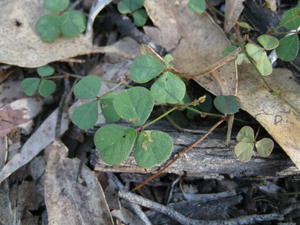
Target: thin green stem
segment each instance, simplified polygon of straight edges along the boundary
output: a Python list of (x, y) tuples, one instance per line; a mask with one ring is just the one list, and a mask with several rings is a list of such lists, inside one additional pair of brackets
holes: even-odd
[(199, 114), (206, 115), (214, 117), (223, 118), (224, 116), (224, 115), (212, 113), (204, 112), (196, 109), (189, 106), (187, 106), (186, 109), (196, 113)]
[(292, 21), (298, 17), (299, 17), (299, 14), (296, 15), (290, 18), (284, 22), (273, 28), (271, 30), (266, 33), (270, 34), (273, 34), (277, 30), (287, 24)]
[(153, 124), (163, 118), (170, 114), (172, 112), (176, 110), (177, 108), (178, 110), (178, 106), (174, 106), (174, 107), (170, 109), (155, 119), (148, 123), (142, 126), (141, 128), (144, 129), (149, 126)]
[(125, 81), (126, 80), (123, 80), (121, 81), (113, 87), (106, 92), (100, 96), (96, 97), (99, 99), (105, 95), (115, 90), (121, 86), (124, 85)]

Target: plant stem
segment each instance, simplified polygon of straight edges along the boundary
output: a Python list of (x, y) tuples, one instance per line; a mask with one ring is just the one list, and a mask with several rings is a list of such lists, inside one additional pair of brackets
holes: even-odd
[(215, 124), (208, 130), (206, 134), (201, 137), (192, 144), (186, 148), (182, 151), (175, 155), (173, 159), (171, 160), (159, 170), (153, 175), (148, 178), (142, 183), (137, 186), (131, 190), (132, 192), (137, 190), (139, 189), (157, 177), (162, 173), (169, 167), (186, 153), (191, 150), (196, 146), (199, 144), (206, 138), (220, 125), (226, 120), (224, 119), (222, 119)]
[(222, 118), (225, 116), (220, 114), (211, 113), (200, 111), (196, 109), (189, 106), (188, 106), (184, 108), (186, 108), (186, 109), (196, 113), (199, 114), (206, 115), (214, 117)]
[(141, 128), (144, 129), (149, 126), (153, 124), (169, 114), (179, 108), (177, 107), (179, 106), (174, 106), (174, 107), (170, 109), (155, 119), (148, 123), (142, 126)]

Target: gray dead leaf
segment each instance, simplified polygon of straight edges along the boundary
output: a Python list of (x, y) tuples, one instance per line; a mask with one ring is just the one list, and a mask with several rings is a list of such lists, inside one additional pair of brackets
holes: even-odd
[[(26, 164), (30, 161), (46, 147), (50, 144), (55, 140), (55, 132), (58, 110), (57, 108), (55, 111), (51, 113), (48, 117), (41, 125), (31, 136), (25, 143), (21, 149), (20, 152), (13, 156), (13, 158), (9, 161), (7, 163), (0, 172), (0, 183), (21, 167)], [(67, 130), (69, 121), (66, 114), (63, 114), (61, 124), (61, 135)]]
[[(60, 38), (53, 43), (48, 43), (42, 42), (35, 32), (35, 24), (39, 17), (47, 13), (43, 8), (42, 5), (43, 0), (0, 0), (0, 21), (6, 21), (0, 23), (0, 30), (1, 34), (0, 41), (0, 63), (15, 65), (22, 67), (37, 67), (56, 61), (63, 60), (80, 55), (95, 53), (103, 53), (110, 52), (118, 54), (124, 57), (128, 57), (128, 55), (120, 49), (113, 45), (111, 46), (98, 47), (93, 45), (91, 35), (80, 35), (75, 38)], [(6, 12), (10, 12), (8, 17)]]
[[(61, 225), (62, 223), (70, 225), (113, 225), (113, 223), (105, 198), (102, 188), (94, 174), (84, 165), (80, 168), (80, 161), (77, 159), (70, 159), (66, 157), (68, 150), (66, 146), (60, 142), (56, 141), (45, 150), (49, 152), (45, 177), (45, 200), (48, 213), (48, 225)], [(79, 172), (79, 178), (77, 176)]]
[(243, 3), (246, 0), (226, 0), (225, 9), (225, 22), (224, 26), (225, 32), (229, 32), (238, 20), (238, 19), (244, 8)]
[[(230, 44), (221, 28), (216, 25), (207, 13), (203, 13), (200, 15), (195, 13), (187, 7), (188, 0), (171, 1), (165, 0), (155, 1), (157, 0), (145, 0), (145, 7), (149, 16), (153, 22), (158, 28), (152, 27), (145, 27), (145, 32), (155, 41), (164, 47), (168, 50), (175, 49), (172, 53), (174, 59), (172, 63), (177, 70), (184, 73), (191, 74), (200, 73), (207, 70), (207, 68), (223, 59), (223, 51)], [(211, 92), (216, 95), (236, 95), (237, 75), (236, 67), (234, 62), (231, 62), (210, 74), (199, 77), (195, 79), (199, 84)]]
[(21, 88), (21, 76), (16, 76), (16, 74), (14, 74), (6, 80), (5, 81), (5, 82), (0, 83), (0, 107), (4, 107), (3, 106), (12, 102), (18, 99), (26, 97), (26, 96)]

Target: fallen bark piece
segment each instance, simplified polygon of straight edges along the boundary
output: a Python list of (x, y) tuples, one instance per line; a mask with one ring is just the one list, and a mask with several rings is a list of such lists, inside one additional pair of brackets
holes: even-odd
[(243, 3), (246, 0), (226, 0), (225, 7), (225, 22), (224, 26), (225, 32), (229, 32), (238, 20), (238, 19), (244, 8)]
[[(235, 141), (232, 142), (230, 147), (225, 147), (224, 134), (217, 133), (213, 133), (199, 145), (186, 154), (173, 164), (166, 170), (167, 173), (184, 174), (191, 176), (195, 176), (209, 178), (215, 178), (222, 179), (225, 174), (231, 177), (264, 176), (277, 176), (277, 173), (281, 173), (281, 177), (286, 174), (282, 172), (293, 165), (289, 158), (280, 152), (272, 153), (270, 157), (266, 158), (256, 157), (258, 156), (253, 157), (251, 161), (245, 163), (238, 160), (234, 154), (234, 149)], [(176, 131), (165, 122), (161, 121), (152, 128), (166, 132), (173, 138), (174, 146), (173, 155), (183, 150), (201, 136), (201, 134), (182, 133)], [(101, 159), (96, 163), (95, 170), (100, 171), (142, 173), (151, 173), (157, 171), (158, 167), (151, 168), (146, 170), (138, 167), (133, 157), (131, 155), (126, 162), (118, 166), (110, 166), (104, 163)], [(197, 128), (205, 133), (209, 128), (207, 127)], [(298, 174), (295, 170), (293, 173)]]
[(44, 187), (45, 189), (45, 201), (47, 209), (49, 225), (59, 225), (63, 224), (74, 225), (113, 225), (112, 218), (101, 186), (98, 181), (96, 176), (84, 164), (81, 168), (81, 163), (79, 159), (71, 159), (67, 158), (68, 149), (62, 142), (56, 141), (45, 150), (49, 153), (47, 161), (47, 166), (46, 170)]

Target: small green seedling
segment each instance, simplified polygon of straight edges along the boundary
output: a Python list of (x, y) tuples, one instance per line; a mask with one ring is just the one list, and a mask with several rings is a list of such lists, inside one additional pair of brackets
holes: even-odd
[(53, 67), (49, 66), (43, 66), (36, 69), (38, 74), (41, 78), (27, 78), (22, 81), (21, 86), (21, 87), (26, 95), (31, 96), (32, 96), (38, 91), (40, 95), (44, 97), (52, 95), (55, 92), (56, 88), (56, 84), (52, 80), (44, 79), (54, 74), (55, 71)]
[(118, 11), (123, 14), (132, 14), (133, 20), (135, 25), (139, 27), (142, 26), (144, 26), (148, 18), (147, 12), (143, 8), (144, 4), (144, 0), (121, 0), (118, 4)]
[(44, 0), (43, 7), (48, 10), (52, 11), (52, 13), (44, 15), (40, 17), (36, 24), (36, 31), (42, 41), (50, 43), (53, 42), (61, 36), (65, 37), (70, 38), (74, 37), (85, 31), (86, 27), (86, 20), (85, 16), (82, 12), (75, 10), (67, 10), (70, 3), (69, 0)]
[[(94, 142), (96, 147), (100, 154), (102, 160), (106, 163), (112, 165), (117, 165), (123, 163), (132, 152), (136, 162), (141, 168), (150, 168), (160, 164), (167, 160), (172, 152), (173, 146), (172, 138), (166, 133), (154, 130), (146, 130), (144, 129), (160, 119), (156, 119), (146, 124), (145, 123), (149, 118), (155, 104), (189, 105), (183, 101), (186, 94), (186, 86), (182, 79), (174, 73), (170, 72), (172, 68), (171, 62), (173, 58), (171, 55), (166, 55), (163, 59), (155, 56), (143, 54), (136, 57), (131, 65), (129, 78), (137, 84), (142, 84), (152, 82), (150, 90), (144, 87), (138, 86), (131, 87), (117, 92), (109, 92), (98, 97), (102, 82), (99, 77), (93, 75), (89, 75), (81, 79), (74, 87), (74, 94), (76, 98), (82, 100), (82, 104), (74, 109), (71, 118), (72, 122), (82, 129), (90, 129), (97, 123), (100, 107), (104, 116), (108, 122), (115, 122), (122, 120), (139, 127), (135, 128), (117, 125), (105, 125), (98, 129), (94, 137)], [(240, 106), (236, 96), (218, 96), (215, 100), (215, 106), (222, 112), (226, 114), (232, 114), (238, 111)]]
[(249, 162), (254, 152), (254, 148), (255, 148), (259, 156), (264, 157), (268, 157), (271, 153), (274, 147), (274, 143), (272, 139), (268, 138), (264, 138), (256, 142), (255, 140), (254, 131), (251, 127), (247, 126), (245, 126), (241, 128), (241, 129), (238, 133), (237, 137), (236, 138), (238, 143), (237, 144), (234, 149), (235, 154), (238, 158), (240, 160), (244, 162)]

